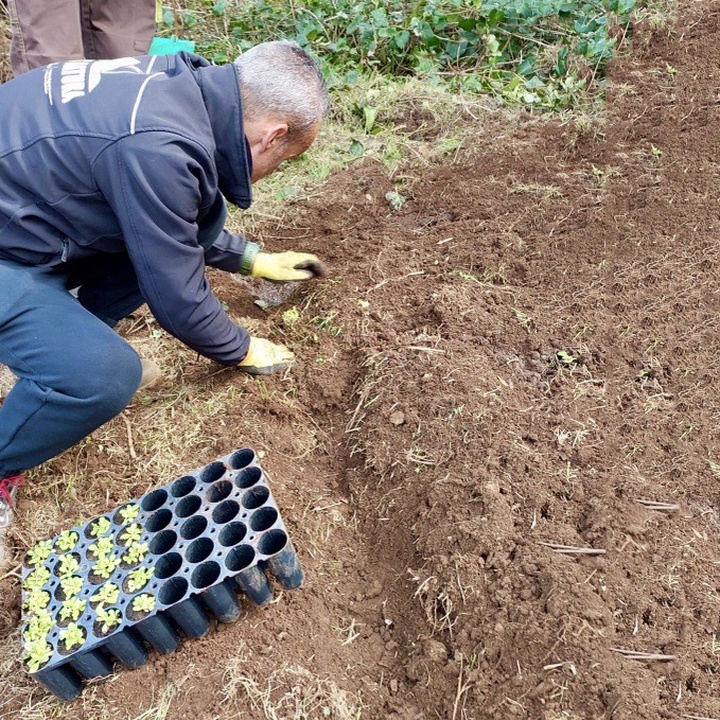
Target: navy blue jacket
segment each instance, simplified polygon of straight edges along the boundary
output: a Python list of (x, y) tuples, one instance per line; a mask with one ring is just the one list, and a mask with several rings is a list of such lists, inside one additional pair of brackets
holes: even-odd
[(231, 321), (211, 291), (204, 275), (205, 264), (237, 272), (245, 246), (244, 238), (224, 232), (206, 256), (197, 239), (198, 225), (222, 195), (243, 209), (251, 203), (251, 158), (243, 128), (238, 72), (234, 65), (213, 66), (197, 55), (182, 53), (178, 55), (57, 63), (30, 72), (0, 86), (0, 258), (31, 265), (53, 266), (100, 253), (128, 253), (135, 269), (143, 296), (162, 327), (193, 349), (224, 364), (235, 364), (247, 354), (249, 334)]

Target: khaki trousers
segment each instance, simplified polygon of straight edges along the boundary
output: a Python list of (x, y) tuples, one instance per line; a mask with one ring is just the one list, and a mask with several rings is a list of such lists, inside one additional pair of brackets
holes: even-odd
[(10, 57), (13, 73), (17, 75), (50, 62), (77, 59), (107, 59), (145, 54), (148, 50), (155, 31), (156, 0), (8, 0), (8, 8), (11, 22), (12, 38)]

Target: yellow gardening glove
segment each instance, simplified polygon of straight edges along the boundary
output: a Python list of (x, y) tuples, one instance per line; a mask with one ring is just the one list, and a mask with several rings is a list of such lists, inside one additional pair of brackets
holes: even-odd
[(251, 276), (277, 282), (303, 281), (317, 277), (324, 277), (327, 273), (326, 267), (315, 255), (290, 251), (279, 253), (272, 253), (258, 252), (255, 258), (250, 271)]
[(267, 375), (283, 370), (291, 366), (294, 361), (294, 355), (289, 349), (282, 345), (274, 344), (265, 339), (252, 337), (247, 355), (237, 366), (248, 374), (259, 375)]

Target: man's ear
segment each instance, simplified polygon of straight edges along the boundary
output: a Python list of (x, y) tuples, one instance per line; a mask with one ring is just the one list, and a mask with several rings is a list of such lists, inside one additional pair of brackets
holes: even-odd
[(261, 142), (261, 150), (264, 151), (274, 147), (285, 138), (288, 132), (288, 127), (287, 123), (277, 122), (268, 126), (264, 131)]

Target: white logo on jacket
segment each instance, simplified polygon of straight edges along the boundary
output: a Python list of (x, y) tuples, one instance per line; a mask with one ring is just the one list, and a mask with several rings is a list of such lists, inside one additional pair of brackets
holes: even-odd
[(137, 58), (118, 58), (120, 59), (91, 61), (86, 60), (70, 61), (60, 64), (61, 88), (61, 103), (64, 104), (90, 93), (97, 87), (104, 75), (119, 74), (146, 74), (138, 67), (140, 63)]

